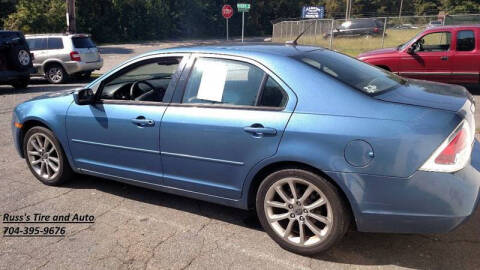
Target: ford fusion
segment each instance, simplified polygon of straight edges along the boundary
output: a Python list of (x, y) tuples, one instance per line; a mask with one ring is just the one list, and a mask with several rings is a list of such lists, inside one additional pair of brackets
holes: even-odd
[(479, 199), (480, 173), (480, 145), (475, 139), (474, 100), (464, 87), (405, 79), (330, 50), (307, 46), (250, 44), (175, 48), (151, 52), (128, 61), (79, 90), (42, 96), (18, 105), (14, 110), (12, 124), (15, 146), (36, 178), (48, 185), (58, 185), (78, 174), (87, 174), (244, 209), (254, 209), (266, 233), (283, 248), (300, 254), (311, 255), (326, 250), (340, 240), (349, 228), (364, 232), (425, 233), (449, 232), (473, 214)]

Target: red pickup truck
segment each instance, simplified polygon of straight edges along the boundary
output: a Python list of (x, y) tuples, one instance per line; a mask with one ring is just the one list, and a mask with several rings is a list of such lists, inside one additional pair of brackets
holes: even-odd
[(427, 29), (419, 34), (409, 41), (394, 48), (376, 50), (360, 54), (357, 58), (372, 65), (380, 67), (405, 77), (450, 83), (467, 84), (476, 84), (480, 83), (480, 25), (463, 25), (461, 26), (442, 26)]

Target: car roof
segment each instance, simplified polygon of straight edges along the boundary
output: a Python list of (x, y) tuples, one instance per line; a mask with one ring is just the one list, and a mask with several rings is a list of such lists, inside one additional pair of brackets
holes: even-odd
[(462, 28), (480, 28), (480, 24), (469, 24), (471, 25), (465, 24), (467, 25), (444, 25), (436, 26), (433, 28), (429, 28), (429, 30), (432, 29), (439, 30), (445, 29), (443, 30)]
[(43, 33), (39, 34), (30, 34), (24, 35), (28, 38), (29, 37), (90, 37), (90, 35), (88, 34), (82, 34), (78, 33), (74, 34), (62, 33)]
[(250, 55), (265, 56), (292, 56), (315, 50), (323, 50), (324, 48), (312, 46), (294, 45), (279, 43), (223, 43), (219, 44), (201, 45), (179, 47), (156, 50), (141, 56), (162, 53), (195, 53), (216, 54), (233, 55), (246, 56)]

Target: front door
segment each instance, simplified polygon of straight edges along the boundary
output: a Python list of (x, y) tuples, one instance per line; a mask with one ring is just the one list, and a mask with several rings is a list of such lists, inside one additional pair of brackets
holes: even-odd
[(451, 73), (450, 64), (453, 59), (449, 59), (450, 54), (451, 34), (450, 32), (433, 32), (425, 35), (412, 44), (412, 53), (403, 52), (399, 66), (400, 68), (399, 75), (412, 78), (420, 79), (443, 82), (449, 82), (451, 78)]
[(172, 87), (174, 74), (178, 72), (181, 57), (170, 57), (166, 58), (154, 58), (133, 64), (106, 78), (97, 91), (98, 103), (91, 105), (82, 105), (72, 104), (68, 111), (67, 120), (67, 131), (71, 151), (76, 167), (89, 172), (102, 175), (119, 177), (131, 180), (161, 184), (162, 170), (160, 152), (160, 124), (167, 105), (166, 94)]
[(205, 56), (197, 58), (188, 76), (188, 80), (180, 90), (185, 89), (183, 95), (168, 107), (163, 118), (161, 130), (162, 146), (162, 156), (165, 185), (220, 197), (236, 199), (240, 197), (244, 181), (249, 171), (256, 163), (275, 154), (295, 102), (294, 95), (287, 93), (277, 80), (254, 63), (248, 63), (238, 59), (214, 58)]

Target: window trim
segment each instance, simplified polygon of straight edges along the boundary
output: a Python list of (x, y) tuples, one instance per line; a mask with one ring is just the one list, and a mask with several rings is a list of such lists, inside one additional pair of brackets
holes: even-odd
[[(181, 53), (180, 54), (174, 53), (176, 54), (160, 54), (147, 56), (142, 58), (126, 62), (125, 64), (112, 71), (113, 72), (99, 82), (95, 95), (95, 104), (112, 104), (135, 105), (154, 105), (165, 106), (170, 103), (174, 92), (183, 71), (185, 69), (186, 63), (190, 55)], [(103, 92), (105, 84), (134, 69), (144, 64), (153, 63), (162, 58), (181, 58), (180, 62), (176, 70), (173, 74), (168, 87), (165, 92), (164, 98), (161, 102), (151, 101), (120, 100), (110, 99), (101, 99), (101, 93)]]
[[(181, 82), (178, 86), (176, 92), (178, 93), (171, 102), (169, 106), (182, 107), (214, 108), (225, 109), (259, 110), (264, 111), (287, 111), (287, 108), (291, 99), (291, 94), (286, 90), (284, 85), (287, 85), (280, 78), (267, 68), (255, 61), (248, 58), (230, 55), (201, 53), (194, 53), (190, 59), (188, 65), (184, 70), (182, 75)], [(255, 66), (264, 72), (264, 76), (259, 87), (259, 92), (256, 99), (256, 104), (258, 104), (259, 98), (263, 93), (265, 83), (270, 76), (281, 88), (282, 92), (286, 95), (287, 99), (283, 107), (274, 107), (241, 105), (225, 104), (212, 104), (190, 103), (182, 103), (183, 98), (186, 90), (186, 87), (192, 73), (195, 63), (200, 58), (208, 58), (219, 59), (243, 62)], [(294, 96), (293, 90), (292, 92)]]

